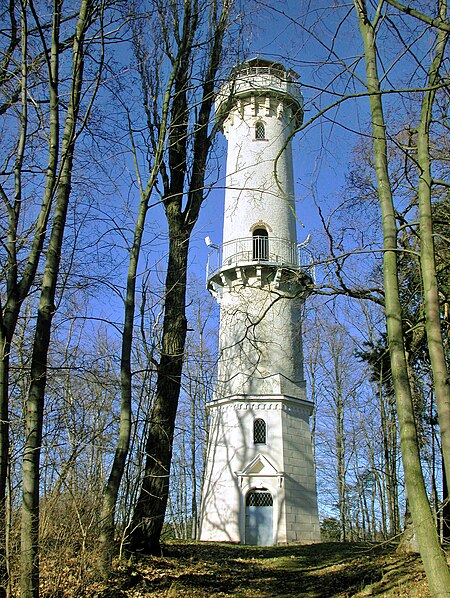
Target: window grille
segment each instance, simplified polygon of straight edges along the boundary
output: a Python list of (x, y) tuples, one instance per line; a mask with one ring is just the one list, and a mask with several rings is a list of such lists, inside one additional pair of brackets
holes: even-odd
[(246, 500), (246, 506), (255, 507), (268, 507), (273, 506), (273, 499), (271, 493), (267, 490), (262, 489), (260, 490), (256, 490), (252, 491), (247, 495)]
[(263, 123), (261, 122), (257, 122), (255, 126), (255, 139), (258, 140), (265, 140), (265, 127)]
[(254, 444), (265, 444), (266, 442), (266, 424), (264, 420), (262, 419), (256, 419), (254, 422)]
[(253, 233), (253, 260), (268, 260), (269, 254), (269, 245), (268, 234), (267, 230), (263, 229), (256, 229)]

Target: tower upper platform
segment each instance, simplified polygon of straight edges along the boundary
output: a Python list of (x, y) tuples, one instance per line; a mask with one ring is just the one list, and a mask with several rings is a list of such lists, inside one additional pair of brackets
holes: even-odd
[(298, 74), (291, 70), (286, 69), (282, 64), (274, 61), (260, 58), (253, 58), (241, 64), (233, 69), (228, 82), (221, 87), (217, 96), (215, 106), (217, 119), (222, 119), (238, 101), (250, 96), (268, 94), (274, 97), (282, 98), (291, 107), (295, 120), (296, 128), (302, 125), (303, 117), (303, 98), (298, 81)]
[(249, 275), (252, 270), (259, 271), (263, 268), (266, 272), (266, 276), (268, 281), (267, 272), (271, 269), (281, 269), (295, 271), (297, 281), (308, 286), (312, 283), (314, 276), (311, 253), (304, 245), (291, 242), (285, 239), (258, 237), (249, 237), (236, 239), (222, 245), (214, 245), (209, 253), (206, 270), (207, 288), (213, 293), (225, 284), (231, 284), (232, 280), (242, 280), (245, 274)]

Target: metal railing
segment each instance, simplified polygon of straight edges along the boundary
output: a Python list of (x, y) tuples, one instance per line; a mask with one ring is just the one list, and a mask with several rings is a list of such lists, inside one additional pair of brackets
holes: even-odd
[(311, 255), (309, 251), (295, 243), (284, 239), (264, 236), (252, 236), (229, 241), (219, 246), (212, 246), (212, 250), (208, 256), (206, 275), (208, 280), (218, 272), (227, 268), (254, 263), (259, 264), (270, 264), (297, 268), (301, 267), (307, 271), (311, 270)]

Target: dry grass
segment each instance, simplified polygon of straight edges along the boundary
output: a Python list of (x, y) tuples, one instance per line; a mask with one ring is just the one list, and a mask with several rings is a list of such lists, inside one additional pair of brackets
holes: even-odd
[(41, 598), (107, 598), (190, 597), (213, 598), (225, 597), (250, 598), (312, 597), (385, 596), (424, 598), (430, 596), (419, 556), (397, 554), (393, 545), (325, 543), (305, 546), (250, 547), (227, 544), (173, 542), (165, 545), (163, 557), (146, 557), (116, 564), (114, 576), (106, 583), (96, 579), (94, 556), (81, 569), (75, 554), (63, 564), (48, 558), (42, 558)]

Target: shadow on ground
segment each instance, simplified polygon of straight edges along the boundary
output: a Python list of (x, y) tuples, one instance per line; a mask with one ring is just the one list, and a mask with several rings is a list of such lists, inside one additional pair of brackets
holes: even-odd
[(228, 544), (190, 543), (173, 543), (165, 546), (163, 558), (145, 557), (132, 563), (119, 565), (117, 577), (99, 591), (89, 595), (99, 598), (162, 596), (202, 597), (275, 598), (290, 596), (320, 597), (369, 595), (409, 596), (412, 583), (420, 583), (422, 590), (414, 595), (428, 596), (423, 580), (423, 574), (418, 557), (397, 555), (392, 545), (326, 543), (306, 546), (266, 547), (247, 547)]

